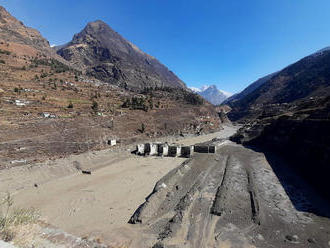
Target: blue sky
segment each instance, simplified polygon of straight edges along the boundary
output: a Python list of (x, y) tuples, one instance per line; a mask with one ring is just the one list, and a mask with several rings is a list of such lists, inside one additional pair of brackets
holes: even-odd
[(62, 44), (71, 40), (73, 34), (78, 32), (90, 21), (100, 19), (106, 22), (114, 29), (146, 52), (156, 57), (173, 71), (190, 86), (198, 87), (205, 84), (215, 84), (221, 89), (231, 92), (239, 91), (258, 78), (278, 70), (292, 63), (313, 52), (330, 45), (330, 0), (239, 0), (206, 0), (202, 1), (192, 0), (65, 0), (0, 0), (0, 4), (27, 25), (37, 29), (53, 44)]

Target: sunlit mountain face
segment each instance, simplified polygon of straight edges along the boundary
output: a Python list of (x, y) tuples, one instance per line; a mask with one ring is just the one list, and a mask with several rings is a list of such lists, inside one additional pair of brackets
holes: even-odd
[(211, 103), (215, 105), (219, 105), (220, 104), (232, 95), (232, 93), (226, 92), (222, 90), (217, 89), (216, 85), (210, 85), (212, 86), (205, 85), (200, 88), (192, 87), (190, 87), (191, 90), (200, 95), (205, 99)]

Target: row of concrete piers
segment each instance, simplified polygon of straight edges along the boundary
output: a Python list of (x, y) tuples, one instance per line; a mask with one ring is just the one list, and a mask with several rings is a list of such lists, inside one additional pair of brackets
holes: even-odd
[(138, 144), (136, 150), (136, 154), (146, 156), (146, 155), (153, 156), (159, 156), (180, 157), (184, 157), (188, 158), (192, 156), (194, 152), (203, 153), (215, 153), (216, 151), (216, 146), (200, 145), (186, 146), (177, 144), (173, 144), (169, 145), (168, 143), (147, 143), (145, 144)]

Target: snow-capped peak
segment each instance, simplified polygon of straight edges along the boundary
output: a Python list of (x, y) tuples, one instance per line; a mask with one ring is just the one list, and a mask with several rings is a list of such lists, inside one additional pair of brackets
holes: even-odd
[(195, 87), (189, 87), (189, 90), (190, 88), (193, 92), (198, 93), (196, 92), (200, 92), (203, 91), (199, 88)]
[(226, 96), (229, 97), (233, 95), (233, 93), (227, 92), (222, 90), (218, 90)]
[(210, 86), (208, 85), (203, 85), (200, 89), (200, 91), (204, 91), (208, 89)]
[(207, 100), (208, 101), (215, 105), (221, 104), (223, 101), (232, 95), (233, 94), (222, 90), (218, 90), (216, 85), (204, 85), (200, 88), (194, 87), (189, 87), (193, 92), (197, 93)]

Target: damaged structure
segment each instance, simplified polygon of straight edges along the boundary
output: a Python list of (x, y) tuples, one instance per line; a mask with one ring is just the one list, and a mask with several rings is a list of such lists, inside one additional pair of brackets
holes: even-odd
[(148, 143), (144, 144), (138, 144), (136, 147), (135, 153), (138, 155), (148, 156), (159, 156), (180, 157), (184, 157), (188, 158), (192, 156), (194, 152), (203, 153), (216, 153), (216, 146), (208, 145), (182, 146), (184, 145), (177, 144), (173, 144), (169, 145), (168, 143)]

